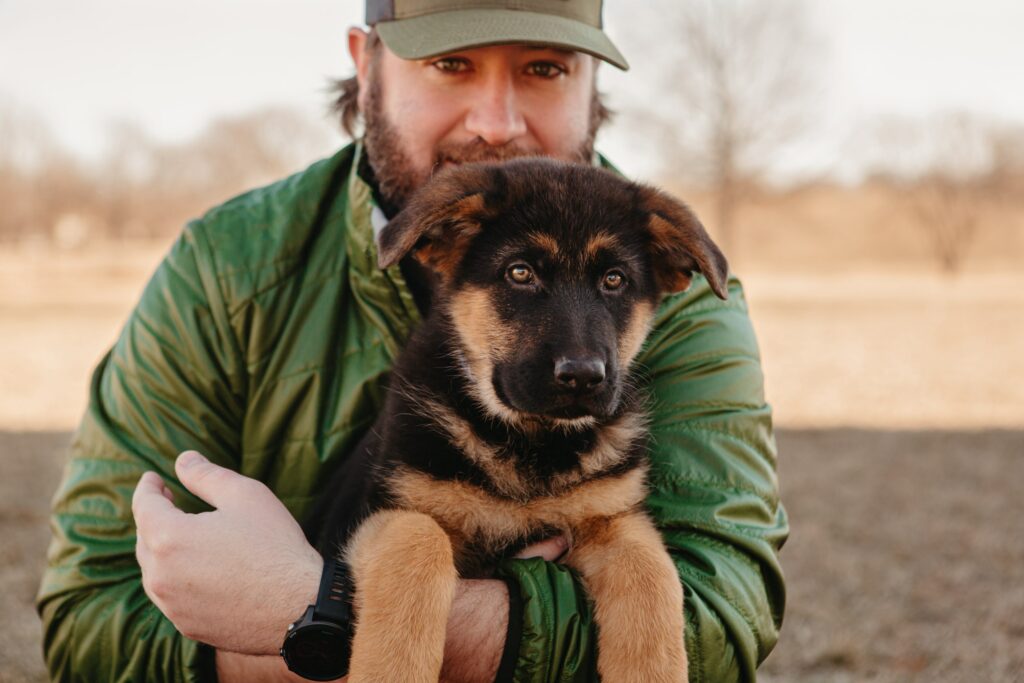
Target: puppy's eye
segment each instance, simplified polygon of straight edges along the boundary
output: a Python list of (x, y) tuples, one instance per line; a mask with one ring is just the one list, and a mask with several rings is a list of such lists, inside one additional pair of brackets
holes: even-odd
[(516, 284), (524, 285), (533, 283), (535, 278), (533, 270), (525, 264), (517, 263), (509, 267), (507, 271), (507, 277)]
[(611, 270), (603, 277), (602, 285), (604, 289), (612, 291), (620, 289), (625, 283), (625, 276), (621, 271), (615, 270)]

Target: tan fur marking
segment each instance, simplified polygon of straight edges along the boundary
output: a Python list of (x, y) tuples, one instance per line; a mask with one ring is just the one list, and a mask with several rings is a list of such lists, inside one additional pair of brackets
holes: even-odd
[(569, 431), (577, 431), (592, 427), (597, 421), (591, 416), (569, 419), (553, 419), (523, 414), (508, 407), (496, 395), (493, 385), (493, 373), (495, 364), (508, 358), (515, 350), (516, 334), (495, 315), (488, 291), (480, 288), (467, 288), (453, 294), (449, 308), (454, 324), (454, 331), (459, 337), (461, 353), (457, 358), (462, 372), (469, 384), (472, 396), (476, 402), (486, 413), (507, 423), (518, 427), (528, 434), (538, 429), (553, 426)]
[(492, 382), (494, 365), (509, 356), (514, 348), (514, 336), (495, 314), (487, 290), (478, 288), (468, 288), (457, 292), (452, 297), (450, 309), (455, 329), (459, 337), (463, 356), (460, 360), (463, 372), (470, 385), (473, 397), (483, 410), (508, 423), (515, 424), (520, 421), (520, 416), (502, 403), (495, 393)]
[(456, 203), (451, 213), (452, 216), (461, 220), (473, 222), (478, 222), (478, 216), (485, 211), (485, 200), (483, 194), (478, 193), (463, 198)]
[(597, 432), (597, 439), (594, 446), (589, 452), (580, 455), (580, 467), (578, 471), (565, 472), (553, 478), (551, 485), (552, 491), (559, 491), (567, 487), (576, 485), (581, 481), (595, 476), (610, 469), (622, 461), (633, 442), (646, 435), (646, 419), (641, 413), (627, 413), (612, 423), (601, 427)]
[(455, 568), (452, 546), (447, 535), (433, 519), (415, 512), (391, 510), (379, 512), (367, 519), (356, 531), (345, 551), (356, 587), (354, 604), (356, 626), (348, 681), (355, 683), (405, 681), (412, 683), (435, 683), (440, 675), (448, 618), (458, 578)]
[(668, 293), (676, 293), (688, 290), (692, 282), (692, 277), (681, 271), (669, 271), (665, 270), (661, 282), (664, 291)]
[(576, 418), (550, 418), (550, 426), (558, 428), (567, 433), (584, 430), (593, 427), (597, 424), (597, 419), (592, 416), (583, 416)]
[(649, 227), (652, 236), (656, 242), (664, 248), (678, 242), (680, 238), (680, 227), (676, 226), (671, 222), (654, 213), (649, 220)]
[(684, 641), (683, 592), (678, 574), (657, 530), (645, 514), (634, 512), (611, 519), (595, 520), (580, 529), (566, 563), (579, 571), (595, 607), (595, 620), (598, 626), (598, 669), (602, 680), (620, 683), (686, 683), (687, 665)]
[(458, 481), (438, 481), (423, 473), (400, 467), (393, 476), (388, 487), (399, 504), (431, 516), (448, 531), (466, 538), (477, 538), (497, 546), (539, 529), (549, 527), (568, 531), (592, 517), (615, 515), (630, 509), (641, 502), (645, 495), (645, 468), (637, 468), (617, 477), (609, 477), (587, 482), (560, 495), (535, 498), (524, 503), (498, 499), (474, 486)]
[(523, 498), (529, 493), (529, 489), (516, 469), (513, 461), (508, 458), (501, 458), (495, 448), (481, 439), (467, 422), (441, 403), (429, 399), (418, 402), (424, 412), (420, 413), (431, 419), (444, 429), (451, 443), (470, 460), (484, 471), (494, 486), (504, 495), (514, 498)]
[(631, 445), (646, 433), (646, 416), (636, 412), (626, 413), (613, 422), (598, 428), (595, 446), (589, 452), (580, 454), (580, 469), (558, 475), (548, 482), (526, 482), (511, 458), (503, 458), (496, 448), (479, 437), (470, 424), (441, 402), (427, 395), (415, 395), (403, 392), (412, 409), (438, 426), (444, 432), (450, 443), (481, 469), (492, 483), (504, 496), (514, 499), (525, 499), (530, 496), (542, 495), (542, 491), (558, 492), (610, 469), (622, 461)]
[(414, 253), (415, 258), (447, 279), (453, 275), (472, 239), (480, 230), (479, 216), (485, 209), (483, 194), (474, 194), (460, 200), (450, 207), (444, 207), (434, 215), (424, 220), (431, 222), (447, 221), (454, 225), (454, 229), (447, 233), (442, 240), (441, 235), (431, 235), (432, 239)]
[[(650, 218), (650, 232), (654, 239), (654, 244), (659, 246), (667, 257), (666, 261), (657, 266), (658, 283), (664, 292), (685, 292), (690, 286), (692, 279), (689, 273), (672, 264), (673, 259), (669, 254), (684, 249), (680, 243), (686, 233), (681, 226), (675, 225), (654, 213)], [(696, 254), (699, 250), (699, 246), (688, 242), (685, 247)]]
[(615, 235), (608, 233), (602, 232), (589, 239), (586, 245), (584, 253), (587, 260), (595, 259), (600, 251), (614, 249), (619, 246), (619, 240)]
[(549, 253), (552, 257), (556, 257), (560, 251), (560, 246), (558, 242), (555, 238), (548, 234), (535, 232), (528, 235), (529, 239), (536, 245), (545, 251)]
[(643, 345), (649, 333), (654, 314), (654, 307), (646, 302), (638, 302), (632, 311), (630, 320), (625, 331), (618, 341), (618, 359), (619, 365), (624, 371), (630, 367)]

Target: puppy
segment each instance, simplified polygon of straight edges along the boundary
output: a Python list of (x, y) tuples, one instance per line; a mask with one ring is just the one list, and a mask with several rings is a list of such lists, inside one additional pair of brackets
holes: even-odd
[(342, 552), (352, 571), (356, 625), (350, 669), (350, 681), (438, 681), (449, 612), (458, 577), (485, 577), (496, 562), (536, 540), (560, 533), (572, 539), (572, 549), (563, 562), (577, 571), (593, 601), (598, 629), (598, 671), (605, 682), (686, 682), (682, 588), (677, 572), (653, 523), (644, 512), (647, 437), (643, 395), (630, 372), (662, 295), (687, 289), (693, 272), (703, 273), (716, 295), (726, 299), (727, 262), (690, 210), (665, 194), (591, 167), (530, 158), (507, 163), (461, 165), (438, 174), (380, 234), (379, 263), (388, 268), (409, 253), (437, 276), (429, 314), (396, 362), (381, 417), (329, 485), (317, 543), (324, 554)]

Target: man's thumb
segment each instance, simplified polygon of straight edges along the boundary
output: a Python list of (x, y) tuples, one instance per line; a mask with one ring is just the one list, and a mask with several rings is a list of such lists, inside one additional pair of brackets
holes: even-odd
[(182, 484), (191, 492), (212, 506), (219, 507), (227, 498), (240, 480), (245, 478), (235, 472), (212, 463), (197, 451), (185, 451), (178, 456), (175, 465), (177, 475)]

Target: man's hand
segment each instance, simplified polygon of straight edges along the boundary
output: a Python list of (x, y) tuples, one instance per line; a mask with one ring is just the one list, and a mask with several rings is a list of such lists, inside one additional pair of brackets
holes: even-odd
[[(441, 683), (489, 683), (495, 679), (504, 648), (508, 621), (509, 599), (505, 583), (498, 580), (483, 580), (461, 579), (458, 585), (447, 628), (444, 659), (441, 675)], [(556, 561), (570, 548), (566, 536), (557, 536), (528, 546), (514, 556), (519, 559), (540, 557), (548, 561)]]
[(213, 464), (194, 451), (182, 453), (176, 461), (176, 472), (184, 487), (217, 509), (199, 514), (187, 514), (174, 506), (172, 493), (156, 473), (147, 471), (138, 482), (132, 505), (137, 528), (136, 553), (146, 594), (185, 636), (222, 649), (251, 654), (277, 654), (287, 628), (315, 600), (323, 564), (321, 557), (307, 542), (296, 520), (264, 484)]
[(538, 557), (550, 562), (557, 562), (567, 553), (570, 548), (568, 538), (564, 535), (559, 535), (535, 543), (526, 547), (513, 557), (517, 559), (528, 559)]

